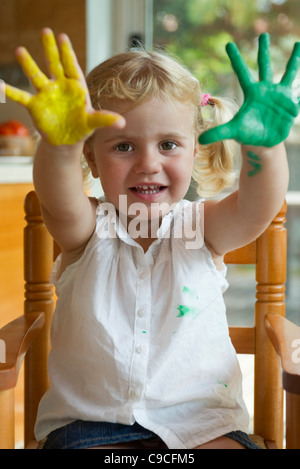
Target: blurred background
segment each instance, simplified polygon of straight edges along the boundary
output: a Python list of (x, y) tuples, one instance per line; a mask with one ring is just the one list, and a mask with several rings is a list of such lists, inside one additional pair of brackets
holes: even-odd
[[(258, 36), (265, 31), (271, 35), (271, 53), (274, 82), (280, 81), (295, 42), (300, 40), (300, 0), (256, 0), (249, 2), (242, 2), (238, 0), (164, 0), (153, 0), (153, 44), (168, 50), (182, 60), (192, 71), (201, 83), (205, 92), (215, 95), (232, 97), (241, 103), (243, 99), (240, 87), (232, 71), (231, 65), (225, 50), (225, 43), (232, 41), (237, 44), (254, 76), (257, 77), (257, 56)], [(287, 309), (287, 316), (300, 325), (300, 122), (299, 117), (286, 143), (290, 170), (287, 225), (288, 231)], [(228, 276), (231, 286), (230, 291), (226, 294), (229, 322), (235, 325), (253, 324), (253, 304), (247, 305), (248, 292), (254, 285), (251, 267), (230, 266)], [(294, 83), (295, 94), (300, 95), (300, 72)]]
[[(66, 32), (70, 37), (80, 63), (85, 73), (110, 56), (134, 47), (141, 42), (148, 48), (163, 48), (178, 57), (195, 75), (201, 83), (204, 91), (214, 95), (229, 96), (241, 103), (243, 98), (225, 51), (225, 44), (230, 41), (236, 42), (253, 74), (257, 77), (257, 66), (256, 62), (258, 37), (263, 31), (271, 34), (271, 52), (274, 81), (280, 81), (295, 41), (300, 41), (300, 0), (252, 0), (247, 2), (238, 0), (6, 0), (0, 0), (0, 80), (28, 91), (33, 91), (17, 62), (14, 53), (16, 47), (22, 45), (27, 47), (40, 67), (45, 71), (40, 32), (43, 27), (51, 27), (55, 33)], [(32, 166), (34, 130), (30, 117), (24, 109), (1, 96), (0, 105), (0, 327), (22, 314), (24, 285), (22, 260), (24, 216), (23, 211), (23, 198), (32, 187)], [(287, 198), (288, 212), (286, 225), (288, 229), (287, 317), (300, 326), (300, 122), (298, 118), (286, 143), (290, 169), (290, 183)], [(253, 325), (255, 281), (252, 268), (231, 267), (228, 272), (230, 288), (225, 295), (230, 325)], [(294, 83), (295, 96), (300, 96), (300, 72)], [(94, 184), (92, 191), (96, 194), (101, 194), (101, 186)], [(17, 390), (16, 398), (21, 416), (22, 402)], [(22, 447), (22, 431), (21, 426), (17, 438)], [(194, 198), (195, 194), (192, 186), (187, 197)]]

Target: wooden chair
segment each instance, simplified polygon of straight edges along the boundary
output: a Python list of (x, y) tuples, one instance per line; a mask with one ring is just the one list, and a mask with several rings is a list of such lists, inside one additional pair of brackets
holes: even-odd
[[(284, 226), (286, 210), (285, 204), (267, 230), (254, 243), (226, 255), (225, 263), (255, 264), (257, 286), (255, 310), (255, 326), (247, 328), (230, 328), (230, 334), (234, 345), (238, 353), (255, 355), (254, 413), (254, 432), (262, 437), (268, 448), (283, 448), (283, 387), (286, 391), (287, 406), (286, 417), (286, 448), (300, 448), (300, 365), (295, 358), (295, 343), (300, 348), (300, 329), (285, 319), (286, 234)], [(35, 193), (31, 192), (26, 196), (25, 207), (27, 225), (24, 232), (25, 277), (25, 304), (24, 315), (0, 330), (0, 339), (6, 344), (6, 363), (0, 364), (0, 448), (14, 448), (13, 413), (13, 393), (21, 363), (25, 355), (25, 448), (34, 438), (33, 429), (39, 401), (48, 386), (46, 363), (49, 350), (49, 331), (54, 305), (53, 291), (49, 278), (53, 263), (53, 242), (42, 220), (39, 203)]]

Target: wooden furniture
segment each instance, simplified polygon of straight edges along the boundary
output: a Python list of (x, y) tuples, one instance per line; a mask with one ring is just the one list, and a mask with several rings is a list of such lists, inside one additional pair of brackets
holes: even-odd
[[(290, 352), (291, 340), (300, 339), (300, 329), (284, 319), (285, 311), (286, 232), (284, 225), (286, 210), (285, 205), (267, 230), (256, 241), (245, 247), (228, 254), (224, 260), (228, 263), (255, 263), (257, 286), (255, 314), (255, 326), (251, 328), (230, 328), (231, 338), (238, 353), (255, 353), (255, 382), (254, 431), (264, 439), (268, 448), (283, 447), (283, 398), (282, 383), (288, 392), (287, 431), (287, 448), (300, 448), (300, 405), (300, 365), (293, 362)], [(46, 366), (46, 361), (49, 349), (49, 331), (54, 304), (52, 287), (48, 281), (53, 262), (53, 242), (44, 225), (41, 217), (39, 203), (35, 193), (31, 191), (26, 198), (25, 205), (27, 225), (25, 229), (25, 307), (24, 316), (0, 331), (0, 339), (5, 341), (7, 348), (7, 363), (0, 365), (0, 447), (10, 448), (14, 446), (12, 426), (13, 414), (13, 388), (15, 384), (20, 362), (28, 348), (25, 360), (25, 441), (26, 446), (33, 438), (33, 429), (38, 403), (48, 385)], [(283, 381), (279, 362), (275, 353), (280, 353), (283, 372)]]
[(23, 289), (23, 238), (22, 233), (25, 225), (24, 218), (23, 201), (27, 193), (33, 189), (33, 183), (23, 184), (11, 184), (0, 184), (0, 211), (1, 215), (0, 230), (0, 328), (6, 324), (19, 316), (22, 311), (24, 298)]
[[(16, 165), (6, 166), (0, 163), (0, 211), (1, 215), (0, 230), (0, 328), (12, 321), (22, 314), (24, 299), (23, 250), (23, 229), (25, 225), (23, 204), (25, 195), (33, 189), (33, 184), (29, 182), (20, 182), (20, 175), (25, 173), (25, 177), (21, 179), (27, 181), (27, 164), (18, 166), (16, 172)], [(15, 406), (16, 410), (15, 423), (16, 442), (22, 442), (24, 432), (23, 428), (24, 386), (24, 366), (20, 371), (20, 377), (15, 392)], [(7, 173), (13, 176), (9, 183), (5, 182)], [(15, 160), (12, 156), (10, 160)]]
[[(257, 240), (245, 247), (227, 254), (224, 259), (227, 264), (256, 264), (256, 280), (255, 325), (251, 328), (230, 328), (230, 332), (233, 343), (238, 353), (255, 354), (254, 395), (254, 433), (263, 436), (268, 448), (282, 448), (284, 432), (283, 417), (283, 389), (287, 391), (285, 376), (290, 376), (294, 384), (290, 390), (293, 396), (290, 405), (294, 406), (292, 411), (288, 412), (286, 416), (286, 448), (300, 448), (300, 409), (299, 405), (300, 389), (300, 362), (298, 366), (292, 362), (292, 354), (285, 353), (284, 360), (280, 352), (286, 352), (290, 339), (300, 339), (300, 328), (288, 322), (285, 318), (285, 294), (287, 243), (287, 233), (284, 226), (286, 213), (286, 203), (267, 229)], [(281, 366), (276, 355), (277, 351), (281, 360)], [(289, 326), (290, 335), (286, 335), (286, 330)], [(292, 436), (290, 431), (292, 427), (294, 431)]]
[(69, 35), (81, 67), (85, 70), (86, 60), (86, 24), (85, 20), (86, 10), (86, 0), (69, 0), (65, 1), (57, 0), (43, 0), (43, 2), (36, 2), (36, 0), (1, 0), (0, 5), (0, 65), (16, 64), (15, 49), (19, 46), (26, 46), (39, 65), (44, 68), (45, 60), (40, 39), (40, 32), (43, 27), (49, 27), (53, 29), (56, 35), (63, 32)]

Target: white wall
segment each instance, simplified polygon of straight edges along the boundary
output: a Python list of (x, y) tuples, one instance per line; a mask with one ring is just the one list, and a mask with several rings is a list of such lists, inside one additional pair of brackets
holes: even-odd
[(141, 34), (145, 39), (145, 44), (147, 48), (151, 48), (152, 44), (152, 6), (153, 0), (87, 0), (87, 73), (99, 63), (114, 54), (122, 52), (128, 49), (129, 41), (130, 36), (137, 33)]

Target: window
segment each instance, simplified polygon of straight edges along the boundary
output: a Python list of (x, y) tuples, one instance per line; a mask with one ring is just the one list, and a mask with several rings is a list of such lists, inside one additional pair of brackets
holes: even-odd
[(225, 50), (225, 44), (230, 41), (235, 42), (242, 52), (249, 66), (256, 71), (257, 39), (258, 35), (267, 31), (271, 34), (272, 42), (272, 60), (274, 76), (281, 74), (283, 65), (290, 54), (294, 43), (300, 38), (299, 0), (259, 0), (248, 2), (242, 2), (238, 0), (177, 0), (153, 0), (153, 44), (164, 47), (176, 55), (190, 68), (200, 81), (211, 93), (234, 94), (236, 88), (232, 80), (232, 69)]
[[(255, 0), (248, 2), (237, 0), (153, 0), (153, 44), (169, 51), (187, 65), (201, 83), (204, 91), (213, 95), (230, 96), (241, 102), (243, 97), (225, 50), (225, 44), (231, 40), (237, 44), (253, 73), (257, 78), (257, 37), (264, 32), (270, 32), (272, 46), (271, 53), (274, 81), (279, 82), (295, 42), (300, 40), (300, 27), (299, 0)], [(300, 183), (300, 121), (299, 116), (286, 143), (290, 170), (290, 181), (288, 197), (288, 259), (287, 282), (287, 315), (293, 321), (300, 324)], [(240, 269), (236, 268), (236, 272), (229, 271), (232, 286), (237, 282), (237, 296), (230, 306), (234, 317), (247, 295), (241, 295), (247, 288), (249, 280), (249, 269), (243, 273), (244, 281), (243, 285)], [(295, 94), (300, 95), (300, 72), (294, 82)]]

